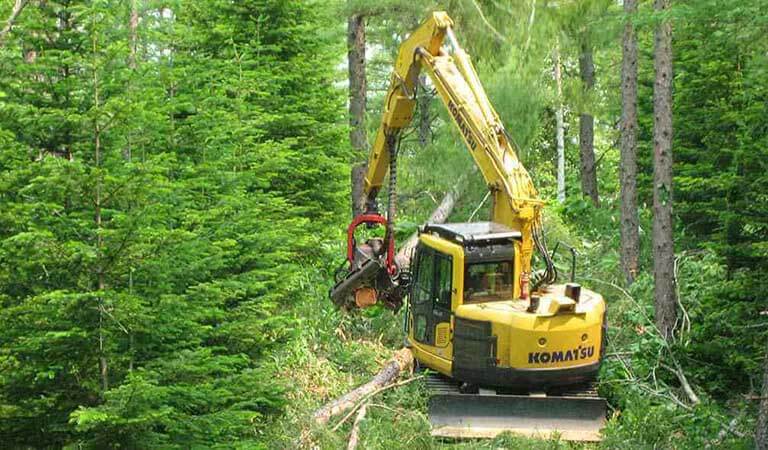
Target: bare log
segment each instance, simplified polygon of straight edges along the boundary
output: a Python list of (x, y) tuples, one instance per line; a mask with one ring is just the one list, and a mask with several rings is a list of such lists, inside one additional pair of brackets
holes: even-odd
[(314, 419), (317, 424), (323, 425), (327, 424), (330, 419), (348, 410), (356, 407), (361, 400), (380, 389), (384, 388), (395, 380), (403, 370), (409, 369), (412, 365), (413, 357), (411, 350), (407, 348), (402, 348), (395, 353), (393, 357), (385, 365), (371, 381), (359, 387), (328, 403), (315, 412)]
[(347, 450), (356, 450), (359, 440), (359, 434), (360, 424), (364, 418), (366, 414), (367, 410), (367, 404), (363, 404), (358, 411), (358, 413), (353, 425), (348, 444)]
[[(450, 215), (454, 207), (457, 200), (462, 194), (466, 184), (467, 176), (463, 175), (457, 181), (453, 188), (447, 192), (438, 206), (432, 213), (426, 223), (444, 223)], [(414, 232), (401, 246), (395, 257), (396, 263), (402, 268), (407, 268), (410, 263), (410, 255), (418, 244), (418, 232)], [(476, 166), (473, 166), (472, 174), (477, 170)]]

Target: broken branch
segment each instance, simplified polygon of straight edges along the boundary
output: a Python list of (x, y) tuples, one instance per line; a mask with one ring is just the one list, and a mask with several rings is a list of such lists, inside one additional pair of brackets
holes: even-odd
[(359, 440), (359, 432), (360, 424), (364, 418), (366, 414), (367, 408), (367, 403), (361, 406), (358, 412), (358, 414), (354, 422), (353, 426), (348, 443), (347, 450), (356, 450)]
[(376, 394), (392, 383), (403, 370), (411, 367), (413, 358), (411, 351), (407, 347), (397, 351), (394, 355), (377, 374), (371, 381), (351, 391), (339, 398), (328, 403), (314, 413), (314, 418), (315, 422), (322, 425), (327, 424), (330, 419), (351, 409), (356, 410), (360, 400)]

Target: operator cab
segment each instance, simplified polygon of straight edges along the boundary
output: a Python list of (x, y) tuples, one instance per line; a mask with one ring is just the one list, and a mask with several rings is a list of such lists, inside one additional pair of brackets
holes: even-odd
[(434, 347), (436, 354), (448, 357), (450, 352), (447, 347), (451, 338), (451, 317), (459, 306), (500, 302), (508, 303), (520, 297), (520, 286), (514, 281), (520, 279), (519, 246), (523, 237), (520, 232), (494, 222), (474, 222), (474, 223), (428, 224), (420, 229), (419, 242), (411, 268), (413, 279), (410, 292), (409, 311), (406, 325), (414, 342)]
[(462, 303), (467, 304), (509, 300), (516, 298), (515, 272), (518, 268), (515, 262), (516, 246), (522, 241), (522, 233), (504, 225), (493, 222), (475, 222), (471, 223), (428, 224), (421, 229), (421, 234), (430, 234), (459, 245), (463, 248), (464, 258)]

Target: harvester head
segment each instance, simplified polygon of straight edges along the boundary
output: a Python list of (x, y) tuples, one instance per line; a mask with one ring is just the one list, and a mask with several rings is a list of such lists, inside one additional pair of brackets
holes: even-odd
[(336, 283), (329, 293), (329, 297), (337, 306), (347, 310), (372, 306), (380, 301), (387, 308), (396, 311), (402, 306), (409, 282), (408, 273), (399, 270), (394, 261), (394, 238), (383, 238), (371, 238), (359, 245), (355, 238), (355, 229), (362, 224), (372, 227), (379, 225), (386, 225), (386, 219), (377, 214), (364, 214), (355, 218), (348, 228), (347, 235), (347, 259), (337, 271), (335, 277)]

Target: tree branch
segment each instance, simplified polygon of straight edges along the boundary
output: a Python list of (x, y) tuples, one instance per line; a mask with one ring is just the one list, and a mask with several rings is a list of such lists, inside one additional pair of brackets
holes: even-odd
[[(362, 399), (364, 401), (384, 389), (398, 385), (398, 383), (391, 384), (402, 371), (411, 366), (413, 358), (411, 351), (407, 348), (403, 348), (395, 353), (395, 354), (372, 380), (365, 384), (347, 393), (341, 397), (325, 405), (314, 413), (314, 420), (317, 424), (326, 425), (331, 418), (351, 409), (353, 413), (361, 404), (357, 402)], [(348, 416), (336, 425), (338, 427)]]
[(366, 403), (361, 406), (358, 412), (358, 414), (354, 422), (353, 426), (348, 443), (347, 450), (356, 450), (359, 440), (359, 433), (360, 425), (366, 414), (368, 404)]
[(28, 4), (28, 0), (15, 0), (13, 8), (4, 28), (0, 32), (0, 48), (4, 47), (5, 43), (5, 39), (10, 32), (16, 21), (18, 17), (26, 5)]
[(482, 10), (480, 6), (476, 0), (472, 0), (472, 3), (475, 8), (484, 24), (485, 24), (494, 35), (494, 37), (502, 43), (506, 43), (506, 38), (497, 30), (493, 26), (487, 19)]

